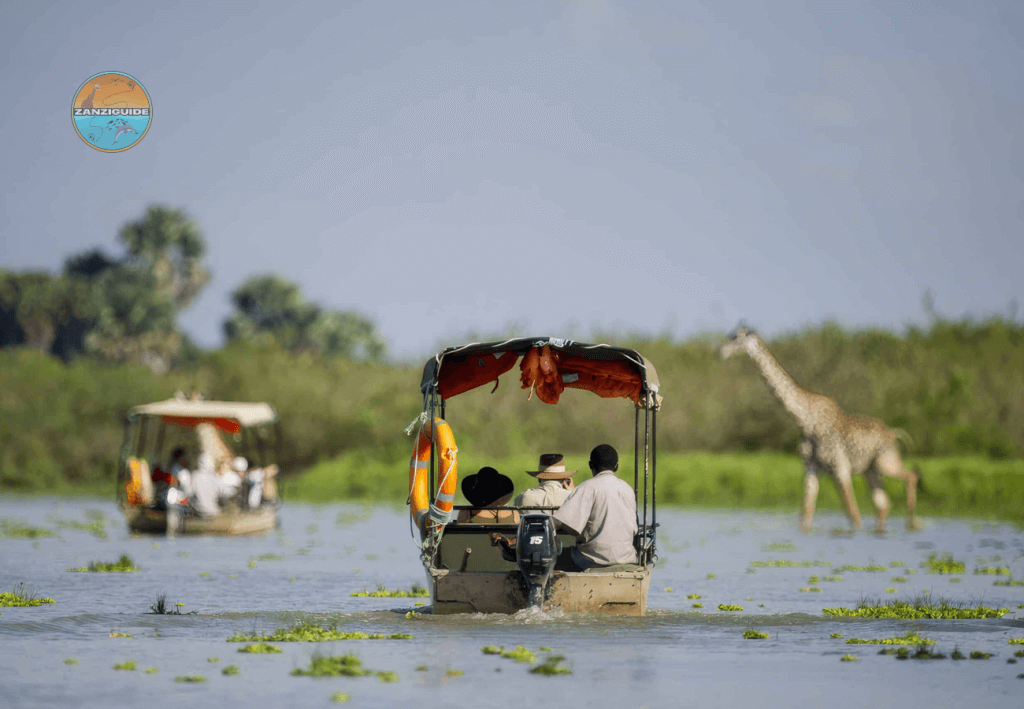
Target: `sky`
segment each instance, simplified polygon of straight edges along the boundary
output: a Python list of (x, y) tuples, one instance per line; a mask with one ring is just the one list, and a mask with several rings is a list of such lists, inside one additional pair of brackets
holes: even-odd
[[(327, 308), (358, 311), (374, 319), (395, 357), (414, 360), (475, 334), (552, 335), (584, 339), (596, 332), (636, 332), (680, 338), (729, 330), (742, 319), (769, 336), (833, 320), (845, 326), (894, 329), (927, 322), (922, 295), (931, 290), (937, 311), (949, 317), (1007, 315), (1024, 299), (1024, 2), (727, 1), (415, 2), (57, 2), (0, 2), (0, 269), (58, 271), (69, 255), (98, 247), (118, 255), (117, 231), (155, 202), (183, 208), (203, 229), (212, 281), (178, 323), (202, 347), (219, 347), (232, 291), (251, 276), (274, 272), (299, 284), (307, 298)], [(94, 151), (74, 131), (69, 104), (83, 82), (104, 70), (131, 74), (147, 89), (154, 107), (149, 131), (137, 145), (119, 154)]]

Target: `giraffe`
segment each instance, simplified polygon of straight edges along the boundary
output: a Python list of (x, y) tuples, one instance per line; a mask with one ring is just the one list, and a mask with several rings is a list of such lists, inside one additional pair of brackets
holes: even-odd
[(871, 498), (877, 513), (877, 531), (883, 532), (889, 509), (889, 500), (882, 486), (883, 476), (901, 477), (907, 485), (907, 530), (920, 528), (915, 515), (917, 485), (921, 475), (904, 467), (897, 445), (899, 434), (877, 419), (865, 416), (845, 414), (833, 398), (801, 388), (771, 354), (763, 340), (754, 331), (741, 326), (731, 335), (729, 341), (719, 350), (723, 360), (740, 351), (746, 352), (758, 367), (773, 393), (796, 419), (803, 433), (799, 451), (805, 466), (804, 493), (801, 514), (801, 529), (810, 531), (819, 487), (818, 475), (823, 472), (831, 476), (838, 486), (852, 526), (855, 530), (861, 527), (860, 515), (853, 492), (851, 476), (865, 472), (871, 491)]
[(96, 92), (100, 87), (100, 84), (95, 84), (92, 92), (88, 96), (83, 99), (81, 103), (80, 108), (85, 108), (90, 109), (94, 108), (94, 99)]

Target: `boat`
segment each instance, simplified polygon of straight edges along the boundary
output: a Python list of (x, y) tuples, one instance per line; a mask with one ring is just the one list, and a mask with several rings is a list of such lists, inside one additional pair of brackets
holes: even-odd
[[(195, 396), (187, 398), (180, 394), (173, 399), (132, 407), (127, 414), (117, 472), (116, 501), (124, 513), (131, 532), (145, 534), (249, 535), (265, 533), (277, 527), (280, 504), (275, 477), (279, 469), (274, 461), (281, 442), (278, 414), (272, 405), (262, 402), (207, 401)], [(216, 473), (238, 474), (237, 492), (219, 501), (216, 514), (200, 514), (170, 472), (172, 450), (184, 448), (188, 460), (195, 461), (205, 454)]]
[[(409, 470), (411, 527), (418, 532), (421, 555), (431, 596), (433, 614), (478, 613), (515, 613), (535, 605), (545, 610), (641, 616), (646, 614), (648, 593), (656, 557), (656, 418), (662, 402), (655, 366), (635, 350), (603, 344), (585, 344), (566, 339), (543, 337), (468, 344), (444, 349), (425, 363), (420, 384), (424, 408), (406, 431), (419, 430)], [(578, 389), (580, 394), (631, 401), (634, 421), (633, 471), (621, 460), (618, 476), (631, 479), (637, 505), (636, 563), (569, 573), (553, 569), (560, 549), (577, 543), (574, 536), (557, 533), (549, 515), (555, 508), (521, 510), (519, 523), (461, 523), (452, 515), (462, 510), (480, 511), (470, 505), (454, 505), (457, 453), (452, 430), (458, 422), (448, 418), (448, 401), (467, 391), (496, 382), (519, 362), (521, 385), (547, 404), (557, 404), (567, 390)], [(489, 506), (487, 510), (514, 510), (508, 506)]]

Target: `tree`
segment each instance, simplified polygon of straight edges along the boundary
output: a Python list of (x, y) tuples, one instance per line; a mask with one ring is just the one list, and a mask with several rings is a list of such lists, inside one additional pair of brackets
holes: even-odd
[(358, 313), (350, 311), (328, 311), (306, 300), (296, 284), (274, 275), (263, 275), (250, 278), (231, 294), (235, 310), (224, 324), (224, 330), (229, 342), (256, 342), (268, 340), (275, 341), (291, 352), (310, 351), (326, 356), (336, 356), (350, 359), (376, 361), (385, 356), (385, 344), (372, 321)]

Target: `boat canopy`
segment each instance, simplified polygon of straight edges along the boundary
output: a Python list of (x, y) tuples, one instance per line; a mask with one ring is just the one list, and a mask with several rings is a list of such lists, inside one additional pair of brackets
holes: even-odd
[(142, 416), (151, 416), (160, 417), (165, 423), (182, 426), (194, 427), (202, 423), (210, 423), (222, 430), (232, 433), (238, 433), (241, 428), (276, 422), (278, 418), (276, 410), (269, 404), (261, 402), (231, 402), (182, 399), (175, 398), (131, 408), (128, 413), (129, 420)]
[(556, 405), (563, 390), (569, 388), (588, 390), (604, 398), (626, 398), (634, 402), (638, 408), (660, 409), (661, 400), (658, 377), (653, 365), (635, 350), (603, 344), (587, 344), (570, 340), (545, 337), (512, 338), (501, 342), (476, 343), (446, 348), (426, 362), (421, 381), (421, 391), (425, 396), (434, 388), (444, 400), (492, 382), (496, 388), (499, 377), (513, 368), (519, 362), (521, 387), (536, 393), (540, 401)]

